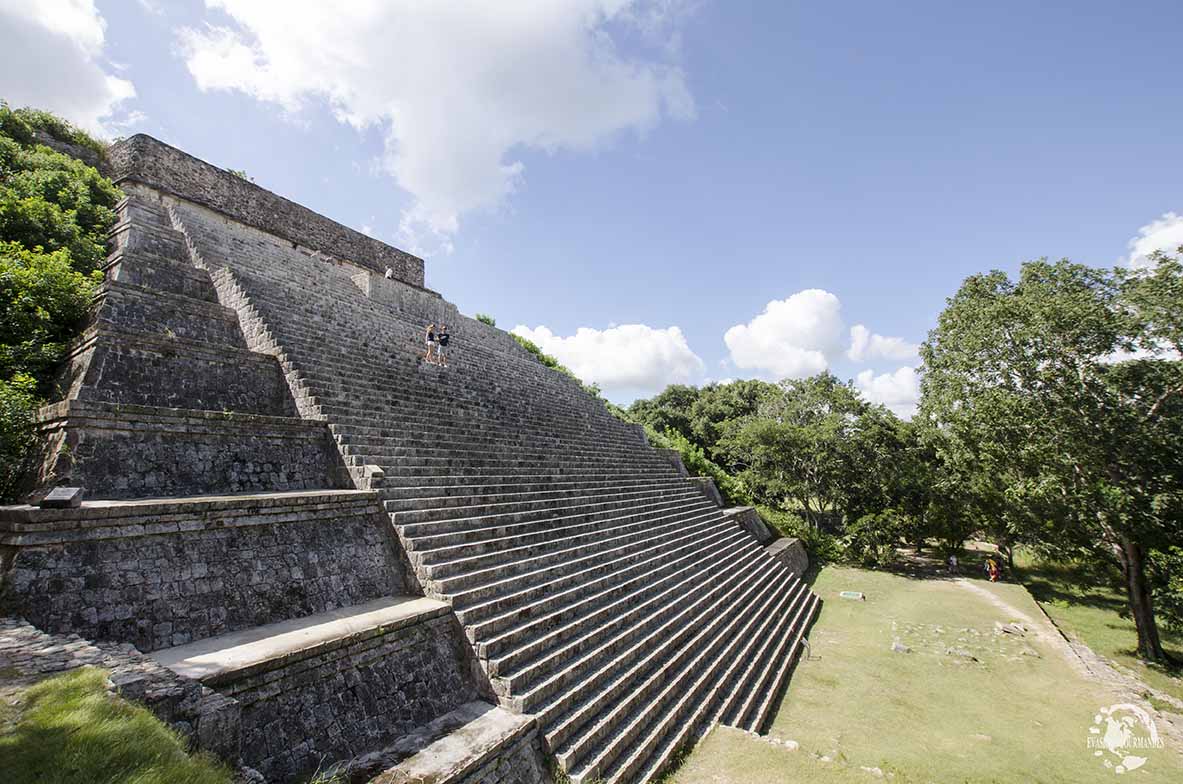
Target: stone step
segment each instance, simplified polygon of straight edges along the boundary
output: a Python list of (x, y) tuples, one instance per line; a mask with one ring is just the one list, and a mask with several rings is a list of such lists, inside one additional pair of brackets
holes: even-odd
[(600, 576), (610, 574), (674, 550), (689, 543), (690, 538), (727, 525), (715, 512), (704, 511), (682, 521), (680, 529), (658, 536), (643, 546), (633, 548), (623, 553), (612, 553), (615, 557), (605, 560), (582, 561), (569, 570), (524, 577), (516, 580), (501, 581), (451, 593), (449, 598), (461, 619), (466, 625), (525, 606), (550, 594), (585, 584)]
[(295, 619), (261, 626), (154, 652), (150, 656), (160, 664), (183, 676), (211, 686), (220, 685), (343, 646), (349, 642), (447, 614), (451, 610), (446, 603), (428, 598), (403, 596), (384, 598), (365, 603)]
[[(416, 554), (417, 566), (434, 581), (465, 575), (474, 575), (501, 566), (500, 574), (511, 574), (519, 568), (532, 569), (549, 560), (553, 555), (573, 552), (594, 553), (597, 547), (627, 541), (633, 536), (653, 530), (648, 515), (635, 514), (625, 521), (620, 518), (594, 526), (561, 526), (551, 531), (548, 536), (525, 536), (509, 537), (485, 543), (484, 551), (454, 551), (442, 554)], [(696, 500), (684, 496), (669, 498), (665, 504), (652, 504), (657, 510), (679, 509), (683, 502)]]
[(592, 650), (597, 650), (610, 639), (621, 640), (635, 639), (653, 629), (683, 602), (715, 586), (728, 577), (728, 570), (741, 571), (759, 555), (759, 548), (750, 548), (746, 551), (714, 553), (711, 561), (698, 571), (680, 576), (682, 580), (667, 586), (660, 582), (651, 582), (642, 589), (614, 602), (600, 607), (596, 611), (552, 632), (532, 646), (521, 646), (514, 650), (514, 654), (522, 653), (525, 660), (496, 676), (495, 688), (507, 695), (526, 691), (568, 662)]
[(565, 514), (558, 515), (546, 510), (531, 514), (514, 514), (500, 515), (495, 519), (481, 518), (445, 520), (414, 524), (415, 536), (408, 532), (409, 526), (395, 528), (406, 543), (407, 553), (414, 553), (415, 564), (423, 559), (417, 539), (423, 535), (462, 533), (469, 530), (481, 531), (480, 538), (514, 537), (559, 528), (589, 524), (607, 525), (612, 522), (622, 523), (634, 520), (649, 519), (653, 520), (673, 514), (713, 514), (716, 510), (706, 503), (702, 496), (688, 495), (666, 499), (646, 499), (638, 503), (625, 501), (570, 507)]
[(574, 633), (585, 620), (595, 617), (608, 606), (630, 606), (635, 600), (641, 600), (651, 591), (675, 581), (679, 575), (710, 569), (719, 558), (752, 545), (740, 532), (721, 527), (676, 550), (665, 552), (614, 573), (596, 575), (594, 580), (549, 595), (543, 599), (486, 620), (467, 625), (467, 633), (491, 676), (504, 674), (542, 654)]
[(467, 638), (476, 646), (478, 655), (486, 662), (512, 651), (522, 641), (529, 642), (554, 624), (594, 612), (599, 607), (625, 594), (633, 587), (659, 581), (676, 568), (685, 565), (685, 559), (702, 559), (709, 555), (708, 547), (728, 548), (740, 533), (723, 525), (711, 525), (708, 518), (696, 518), (693, 528), (697, 538), (686, 536), (675, 537), (645, 549), (633, 557), (620, 559), (608, 568), (584, 570), (551, 584), (508, 595), (492, 602), (456, 611), (465, 626)]
[[(594, 562), (601, 562), (613, 556), (621, 555), (671, 530), (675, 530), (683, 523), (679, 518), (668, 522), (653, 525), (647, 530), (616, 535), (596, 542), (594, 546), (585, 544), (567, 547), (510, 562), (491, 565), (461, 573), (434, 578), (427, 575), (439, 592), (449, 594), (460, 594), (479, 588), (505, 585), (520, 579), (532, 580), (569, 573)], [(671, 510), (675, 516), (692, 514), (702, 508), (688, 501), (683, 507), (675, 507)]]
[(800, 641), (808, 628), (818, 606), (818, 597), (810, 592), (804, 592), (803, 601), (795, 609), (795, 613), (775, 638), (775, 646), (770, 646), (768, 655), (763, 657), (764, 667), (750, 687), (745, 689), (747, 697), (728, 723), (755, 732), (761, 731), (771, 710), (774, 700), (779, 696), (783, 682), (797, 655)]
[(764, 619), (775, 618), (784, 599), (785, 575), (781, 574), (756, 592), (749, 591), (753, 604), (759, 604), (759, 611), (735, 615), (714, 631), (705, 630), (697, 636), (704, 642), (696, 654), (673, 671), (664, 667), (658, 679), (651, 679), (652, 695), (647, 700), (634, 694), (602, 720), (595, 730), (582, 736), (585, 748), (595, 743), (578, 763), (577, 747), (573, 745), (566, 758), (561, 751), (558, 758), (565, 764), (573, 781), (582, 782), (602, 778), (616, 782), (630, 780), (635, 767), (649, 760), (654, 749), (674, 730), (695, 727), (710, 706), (711, 688), (715, 673), (726, 664), (729, 656), (746, 638), (745, 630), (759, 628)]
[(597, 479), (581, 482), (548, 482), (511, 484), (403, 487), (385, 489), (382, 493), (388, 511), (395, 512), (411, 509), (452, 508), (484, 504), (498, 500), (505, 501), (567, 497), (613, 490), (626, 491), (645, 488), (660, 489), (684, 485), (684, 478), (654, 479), (649, 477), (631, 475), (627, 478), (610, 480)]
[(759, 595), (770, 587), (767, 578), (777, 577), (777, 570), (767, 561), (755, 565), (751, 573), (737, 574), (694, 600), (623, 651), (591, 661), (583, 671), (575, 670), (577, 678), (563, 677), (570, 667), (523, 695), (537, 694), (545, 698), (539, 701), (522, 700), (522, 707), (533, 706), (545, 731), (545, 741), (566, 771), (572, 772), (584, 754), (612, 733), (616, 720), (624, 716), (615, 709), (644, 700), (664, 684), (664, 673), (687, 662), (701, 650), (703, 645), (716, 640), (716, 632), (727, 627), (742, 611), (741, 598)]
[[(599, 525), (591, 522), (557, 526), (548, 521), (544, 526), (525, 525), (520, 528), (512, 525), (469, 530), (416, 538), (408, 541), (409, 550), (420, 563), (434, 563), (508, 549), (520, 545), (543, 544), (551, 537), (588, 532)], [(656, 488), (637, 488), (637, 492), (678, 492), (686, 490), (682, 482), (680, 487)], [(605, 496), (612, 491), (606, 490)]]
[(351, 781), (364, 780), (374, 784), (456, 784), (477, 781), (495, 783), (503, 779), (482, 776), (483, 769), (509, 769), (515, 781), (524, 784), (541, 784), (546, 775), (537, 751), (536, 723), (532, 717), (519, 715), (482, 701), (474, 701), (465, 704), (419, 728), (382, 750), (365, 755), (327, 773)]
[(648, 498), (658, 499), (673, 495), (682, 496), (692, 495), (696, 490), (690, 483), (683, 481), (637, 487), (626, 490), (615, 488), (600, 492), (579, 491), (575, 493), (550, 494), (544, 497), (534, 494), (495, 498), (486, 502), (454, 507), (438, 507), (426, 505), (418, 508), (392, 511), (391, 506), (398, 502), (384, 502), (393, 522), (398, 526), (435, 522), (477, 519), (504, 519), (501, 515), (552, 511), (565, 514), (568, 510), (586, 505), (618, 501), (622, 502), (640, 500)]

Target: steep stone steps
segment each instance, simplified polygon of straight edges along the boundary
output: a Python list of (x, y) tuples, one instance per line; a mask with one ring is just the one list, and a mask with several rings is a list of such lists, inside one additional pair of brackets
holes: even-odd
[[(572, 779), (579, 782), (603, 778), (614, 781), (626, 780), (635, 764), (646, 759), (667, 733), (679, 726), (696, 723), (696, 717), (687, 717), (688, 713), (701, 711), (708, 704), (709, 688), (715, 670), (723, 666), (730, 651), (742, 641), (743, 615), (713, 621), (725, 631), (711, 634), (708, 626), (686, 646), (691, 654), (680, 653), (671, 666), (663, 666), (658, 678), (650, 678), (643, 687), (620, 702), (590, 731), (581, 736), (580, 742), (571, 744), (558, 752), (557, 756), (569, 768)], [(744, 598), (762, 604), (765, 609), (776, 608), (784, 582), (772, 582), (748, 588)], [(649, 696), (647, 711), (643, 696)]]
[[(572, 547), (554, 552), (525, 558), (518, 562), (437, 578), (429, 578), (437, 591), (450, 596), (464, 596), (481, 589), (511, 590), (519, 580), (535, 581), (568, 574), (591, 565), (613, 560), (630, 553), (633, 549), (652, 542), (663, 535), (677, 531), (681, 525), (680, 518), (658, 524), (654, 523), (644, 532), (618, 535), (598, 541), (595, 546)], [(698, 511), (700, 502), (690, 501), (684, 507), (671, 509), (673, 513)]]
[[(526, 645), (519, 639), (511, 655), (498, 660), (499, 667), (489, 667), (495, 685), (504, 694), (524, 692), (557, 670), (560, 666), (592, 651), (602, 651), (609, 640), (636, 639), (654, 628), (683, 602), (712, 589), (731, 576), (727, 570), (742, 570), (758, 556), (758, 551), (750, 548), (730, 559), (727, 551), (717, 553), (713, 562), (676, 573), (666, 580), (649, 579), (643, 587), (613, 602), (601, 605), (596, 610), (552, 631)], [(672, 577), (681, 578), (672, 583)]]
[(754, 567), (754, 572), (733, 574), (721, 584), (696, 596), (675, 614), (667, 614), (662, 623), (638, 639), (623, 638), (619, 651), (606, 644), (600, 655), (589, 654), (566, 666), (542, 683), (514, 698), (514, 707), (537, 713), (545, 728), (545, 739), (568, 774), (589, 773), (593, 779), (599, 770), (579, 770), (580, 759), (616, 729), (630, 707), (655, 706), (651, 699), (665, 682), (667, 673), (692, 661), (704, 646), (726, 640), (726, 635), (719, 633), (741, 614), (735, 602), (755, 596), (768, 587), (764, 579), (776, 573), (767, 561)]
[[(409, 559), (429, 594), (447, 601), (504, 706), (536, 715), (548, 745), (574, 781), (636, 781), (657, 770), (728, 702), (739, 720), (755, 727), (765, 722), (812, 612), (813, 595), (742, 527), (715, 506), (633, 427), (618, 421), (574, 382), (541, 365), (504, 335), (457, 315), (445, 302), (383, 282), (270, 240), (225, 242), (194, 210), (178, 216), (200, 263), (212, 270), (222, 300), (239, 311), (250, 345), (275, 353), (294, 391), (299, 411), (327, 422), (342, 454), (357, 476), (371, 464), (382, 469), (380, 497)], [(451, 368), (438, 368), (421, 361), (423, 324), (444, 319), (452, 326)]]
[(717, 513), (706, 511), (700, 513), (695, 512), (689, 519), (680, 518), (679, 526), (672, 530), (659, 531), (655, 535), (624, 550), (601, 554), (597, 558), (581, 559), (562, 568), (526, 575), (516, 580), (494, 581), (484, 585), (447, 593), (448, 599), (466, 625), (473, 619), (480, 619), (522, 608), (532, 601), (540, 600), (550, 593), (578, 586), (583, 587), (601, 575), (609, 575), (642, 562), (649, 562), (652, 556), (676, 550), (681, 546), (689, 543), (687, 537), (706, 534), (722, 523)]
[(649, 598), (650, 592), (678, 578), (704, 573), (713, 568), (713, 562), (703, 558), (708, 546), (716, 549), (711, 555), (725, 556), (751, 544), (737, 532), (724, 528), (719, 528), (701, 536), (698, 540), (658, 554), (613, 573), (596, 575), (586, 582), (553, 594), (537, 602), (468, 625), (469, 634), (481, 659), (485, 660), (491, 676), (501, 675), (525, 665), (565, 640), (591, 629), (583, 624), (604, 614), (632, 606)]

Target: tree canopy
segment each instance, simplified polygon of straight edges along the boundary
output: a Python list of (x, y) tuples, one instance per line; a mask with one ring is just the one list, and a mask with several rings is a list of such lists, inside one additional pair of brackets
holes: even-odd
[(992, 498), (1017, 532), (1042, 549), (1066, 555), (1084, 552), (1112, 557), (1121, 568), (1132, 614), (1138, 627), (1140, 653), (1151, 660), (1163, 658), (1154, 616), (1147, 554), (1180, 541), (1183, 468), (1183, 393), (1181, 268), (1177, 261), (1161, 255), (1153, 272), (1096, 269), (1066, 261), (1025, 263), (1016, 282), (999, 271), (970, 277), (953, 296), (922, 349), (924, 368), (920, 422), (936, 433), (940, 457), (961, 475), (976, 479), (979, 498)]

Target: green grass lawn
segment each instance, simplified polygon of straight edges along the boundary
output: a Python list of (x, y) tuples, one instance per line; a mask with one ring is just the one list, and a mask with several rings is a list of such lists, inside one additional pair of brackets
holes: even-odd
[[(1070, 783), (1114, 780), (1115, 776), (1085, 746), (1097, 709), (1114, 702), (1104, 690), (1082, 678), (1055, 649), (1032, 637), (995, 634), (994, 623), (1015, 620), (983, 597), (954, 582), (841, 567), (825, 567), (814, 584), (825, 603), (811, 634), (812, 658), (799, 664), (768, 736), (797, 742), (801, 747), (795, 751), (725, 728), (718, 728), (694, 751), (672, 779), (680, 784), (764, 784), (768, 782), (871, 782), (879, 778), (867, 769), (879, 768), (887, 781), (905, 782), (1023, 782)], [(1147, 764), (1120, 778), (1124, 781), (1175, 782), (1183, 780), (1183, 759), (1171, 749), (1146, 751)], [(1022, 585), (978, 583), (1028, 616), (1038, 618), (1038, 609)], [(864, 591), (866, 602), (839, 599), (842, 590)], [(892, 652), (894, 639), (911, 648), (911, 653)]]
[(1077, 637), (1095, 652), (1131, 673), (1152, 687), (1183, 700), (1183, 634), (1171, 633), (1160, 625), (1160, 636), (1167, 651), (1179, 663), (1169, 669), (1145, 664), (1134, 655), (1137, 641), (1135, 626), (1131, 618), (1121, 616), (1127, 604), (1124, 595), (1071, 565), (1045, 563), (1022, 557), (1017, 560), (1016, 577), (1025, 583), (1033, 595), (1061, 628), (1071, 636)]
[(7, 784), (227, 784), (232, 780), (231, 771), (205, 756), (189, 756), (181, 739), (147, 710), (106, 693), (104, 671), (93, 668), (83, 668), (52, 677), (24, 689), (4, 688), (4, 705), (0, 710), (0, 782)]

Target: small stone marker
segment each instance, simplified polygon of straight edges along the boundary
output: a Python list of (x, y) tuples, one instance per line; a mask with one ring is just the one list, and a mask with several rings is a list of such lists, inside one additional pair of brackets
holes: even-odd
[(842, 591), (840, 594), (840, 598), (847, 599), (865, 601), (865, 596), (863, 592), (849, 591)]
[(81, 505), (84, 489), (80, 487), (56, 487), (38, 504), (42, 508), (75, 508)]

